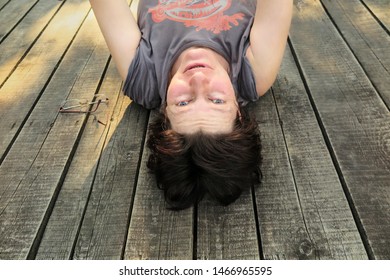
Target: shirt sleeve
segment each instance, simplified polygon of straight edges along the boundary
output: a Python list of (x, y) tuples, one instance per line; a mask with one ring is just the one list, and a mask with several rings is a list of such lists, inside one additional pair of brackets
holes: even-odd
[(238, 93), (238, 101), (244, 105), (248, 103), (248, 102), (252, 102), (256, 101), (260, 98), (259, 97), (256, 90), (256, 84), (251, 65), (245, 55), (244, 54), (241, 69), (238, 79), (237, 83)]
[(137, 49), (136, 53), (130, 66), (128, 72), (125, 82), (123, 86), (123, 90), (124, 94), (130, 97), (135, 103), (139, 104), (147, 109), (151, 109), (158, 108), (161, 103), (161, 99), (159, 95), (155, 70), (154, 65), (151, 59), (151, 55), (148, 52), (148, 48), (145, 48), (142, 41)]

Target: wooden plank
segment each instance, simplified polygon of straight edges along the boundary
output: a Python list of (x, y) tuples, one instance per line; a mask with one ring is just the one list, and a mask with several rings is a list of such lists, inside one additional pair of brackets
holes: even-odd
[[(129, 232), (126, 243), (122, 235), (123, 231), (115, 237), (116, 244), (106, 245), (107, 239), (107, 231), (104, 222), (113, 215), (103, 210), (109, 206), (118, 204), (118, 197), (115, 202), (102, 200), (96, 201), (101, 195), (108, 194), (109, 187), (102, 191), (97, 190), (95, 196), (91, 196), (91, 201), (88, 205), (93, 205), (87, 213), (76, 248), (74, 256), (76, 259), (97, 258), (104, 258), (149, 259), (156, 259), (161, 258), (165, 259), (176, 258), (191, 258), (192, 236), (187, 234), (183, 237), (180, 232), (181, 227), (191, 234), (192, 220), (192, 213), (190, 216), (172, 212), (165, 209), (165, 205), (160, 192), (152, 183), (145, 165), (145, 158), (141, 166), (141, 173), (137, 183), (137, 195), (133, 207), (131, 199), (131, 194), (134, 190), (128, 186), (128, 181), (133, 182), (136, 177), (134, 173), (136, 167), (135, 163), (124, 162), (122, 166), (111, 159), (111, 164), (117, 168), (116, 176), (128, 174), (131, 178), (123, 177), (124, 181), (120, 182), (118, 190), (122, 187), (121, 196), (126, 201), (118, 211), (122, 211), (122, 218), (116, 222), (114, 228), (131, 218), (125, 216), (132, 213)], [(136, 152), (141, 151), (139, 145), (143, 141), (138, 141), (143, 130), (138, 127), (131, 129), (127, 129), (118, 135), (111, 147), (113, 150), (116, 146), (115, 142), (131, 143), (133, 149), (123, 149), (119, 151), (127, 155), (134, 160)], [(138, 225), (137, 215), (141, 215), (140, 210), (148, 218), (152, 218), (152, 223), (144, 223), (143, 217)], [(134, 116), (124, 119), (121, 124), (123, 130), (130, 123), (134, 123)], [(140, 201), (137, 197), (144, 192), (144, 187), (146, 194), (151, 191), (153, 195), (147, 195), (147, 198)], [(155, 213), (149, 212), (157, 207), (159, 210), (157, 214), (161, 222), (156, 221)], [(120, 255), (119, 247), (126, 245), (126, 251), (124, 256)], [(152, 203), (153, 207), (142, 208), (142, 203)], [(158, 226), (158, 236), (151, 235)], [(138, 1), (133, 1), (132, 8), (133, 12)], [(125, 169), (130, 167), (133, 171), (128, 173)], [(103, 212), (96, 219), (95, 214)], [(116, 231), (110, 227), (111, 234)], [(114, 155), (119, 155), (117, 150)], [(133, 136), (136, 132), (138, 137)], [(166, 224), (167, 220), (172, 222)], [(181, 221), (176, 225), (177, 220)], [(143, 156), (147, 155), (147, 150)], [(130, 150), (134, 151), (129, 154)]]
[[(362, 4), (359, 0), (345, 1), (335, 0), (337, 1), (323, 0), (323, 4), (335, 23), (355, 55), (365, 70), (366, 73), (378, 92), (384, 100), (390, 109), (390, 35), (383, 29)], [(388, 10), (390, 10), (390, 2), (388, 2)]]
[(0, 47), (0, 89), (5, 81), (10, 75), (24, 55), (26, 54), (42, 31), (43, 31), (53, 16), (63, 4), (65, 2), (53, 1), (39, 1), (23, 19), (15, 28), (9, 36), (1, 42)]
[(226, 207), (217, 205), (217, 202), (206, 199), (199, 204), (198, 209), (197, 234), (197, 259), (206, 260), (247, 259), (252, 260), (260, 258), (258, 239), (256, 229), (256, 216), (254, 215), (253, 202), (251, 192), (242, 193), (240, 198), (232, 204)]
[[(98, 167), (99, 161), (103, 148), (108, 136), (111, 137), (116, 128), (119, 121), (122, 117), (120, 113), (124, 97), (121, 93), (121, 79), (117, 72), (114, 64), (111, 62), (99, 92), (106, 95), (109, 100), (107, 109), (99, 111), (89, 118), (65, 178), (44, 233), (35, 259), (68, 259), (72, 257), (72, 252), (84, 214), (88, 200), (95, 178), (96, 171)], [(107, 126), (96, 124), (96, 119), (107, 122)]]
[(300, 79), (288, 49), (279, 76), (273, 87), (275, 98), (269, 93), (259, 101), (255, 109), (262, 135), (263, 155), (262, 171), (264, 176), (260, 189), (256, 189), (256, 196), (263, 254), (265, 259), (363, 259), (367, 257), (355, 224), (330, 157), (314, 115), (306, 96), (304, 87)]
[(298, 195), (297, 195), (293, 176), (289, 161), (288, 156), (272, 94), (269, 91), (257, 104), (253, 105), (261, 134), (263, 163), (261, 169), (263, 176), (262, 182), (259, 188), (255, 189), (259, 223), (260, 227), (261, 243), (263, 258), (268, 259), (316, 259), (312, 249), (314, 246), (311, 240), (300, 208)]
[(278, 113), (286, 143), (291, 164), (300, 204), (307, 229), (313, 244), (314, 255), (319, 258), (334, 259), (367, 259), (367, 255), (352, 214), (324, 139), (319, 127), (304, 86), (292, 55), (288, 47), (277, 79), (273, 87), (273, 91)]
[(362, 231), (362, 236), (366, 238), (366, 246), (371, 258), (386, 259), (390, 258), (390, 191), (388, 187), (390, 180), (390, 150), (389, 146), (390, 132), (390, 114), (361, 67), (325, 13), (319, 1), (299, 1), (295, 6), (295, 14), (290, 35), (297, 56), (323, 126), (328, 136), (331, 147), (340, 170), (347, 195), (356, 212), (356, 218)]
[(65, 51), (85, 17), (90, 8), (89, 2), (84, 0), (69, 0), (64, 4), (59, 12), (39, 39), (30, 51), (0, 90), (0, 160), (3, 159), (8, 148), (19, 131), (34, 104), (39, 98), (42, 91), (45, 87), (47, 81), (52, 74)]
[(12, 1), (0, 11), (0, 44), (3, 40), (3, 38), (7, 36), (17, 24), (25, 15), (38, 1), (24, 0), (20, 0), (16, 1)]
[[(80, 140), (61, 189), (46, 228), (35, 259), (69, 259), (73, 257), (74, 250), (87, 206), (90, 194), (95, 184), (99, 184), (96, 180), (96, 174), (101, 156), (103, 152), (103, 147), (112, 137), (118, 126), (119, 122), (123, 117), (123, 112), (122, 107), (126, 108), (129, 102), (121, 92), (121, 79), (116, 69), (115, 64), (111, 61), (98, 93), (106, 95), (109, 99), (107, 110), (101, 110), (94, 114), (94, 117), (89, 118)], [(107, 126), (96, 126), (96, 118), (105, 123), (107, 122)], [(99, 32), (95, 25), (94, 32)]]
[[(108, 81), (103, 82), (100, 92), (115, 95), (121, 95), (115, 110), (115, 115), (110, 126), (104, 149), (100, 154), (101, 145), (107, 133), (93, 136), (96, 131), (92, 126), (85, 129), (79, 146), (71, 165), (58, 199), (63, 204), (55, 206), (42, 241), (37, 257), (41, 259), (53, 258), (58, 259), (66, 258), (85, 259), (121, 259), (125, 244), (128, 223), (139, 159), (143, 144), (143, 139), (146, 129), (147, 111), (135, 104), (129, 105), (130, 100), (121, 93), (121, 84), (119, 76), (111, 63), (108, 74)], [(62, 215), (66, 211), (67, 215), (67, 222), (65, 223)], [(85, 170), (84, 175), (77, 175), (81, 170)], [(57, 252), (51, 250), (52, 245), (56, 248)], [(66, 245), (60, 245), (65, 241)], [(73, 254), (73, 245), (75, 245)]]
[(366, 5), (381, 22), (384, 25), (388, 32), (390, 31), (390, 2), (386, 0), (362, 0)]
[(58, 69), (45, 90), (4, 161), (0, 167), (0, 175), (2, 179), (0, 183), (0, 259), (21, 259), (34, 257), (42, 233), (59, 190), (60, 185), (77, 141), (86, 117), (84, 114), (59, 114), (58, 109), (63, 100), (67, 98), (85, 98), (92, 100), (100, 80), (103, 69), (107, 63), (108, 53), (105, 42), (98, 29), (91, 13)]
[(148, 112), (140, 106), (134, 103), (129, 104), (129, 99), (122, 97), (120, 117), (109, 136), (110, 140), (104, 148), (103, 153), (99, 162), (99, 166), (83, 220), (74, 253), (74, 259), (121, 259), (124, 250), (128, 229), (128, 222), (130, 218), (130, 211), (132, 205), (140, 159), (146, 128)]
[[(150, 152), (145, 146), (143, 153), (142, 160), (140, 169), (130, 223), (129, 231), (126, 243), (125, 259), (193, 259), (194, 208), (179, 211), (168, 210), (163, 196), (163, 192), (157, 188), (154, 175), (149, 172), (146, 165)], [(152, 113), (151, 119), (155, 118), (155, 112)]]
[(1, 10), (1, 9), (5, 7), (6, 6), (9, 1), (10, 3), (10, 0), (0, 0), (0, 12)]

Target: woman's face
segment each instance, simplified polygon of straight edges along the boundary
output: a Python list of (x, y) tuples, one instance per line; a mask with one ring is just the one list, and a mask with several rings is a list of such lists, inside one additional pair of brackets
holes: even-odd
[(171, 74), (172, 78), (167, 90), (167, 115), (169, 119), (173, 130), (179, 133), (186, 134), (191, 134), (200, 131), (207, 133), (230, 133), (233, 129), (233, 124), (238, 112), (238, 107), (233, 87), (228, 73), (229, 69), (229, 65), (223, 57), (210, 49), (204, 48), (190, 48), (183, 52), (176, 61), (173, 66)]

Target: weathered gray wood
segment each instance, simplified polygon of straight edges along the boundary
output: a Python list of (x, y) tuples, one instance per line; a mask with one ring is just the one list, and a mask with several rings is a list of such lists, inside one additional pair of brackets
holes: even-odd
[[(124, 150), (124, 143), (131, 140), (123, 139), (123, 143), (115, 140), (119, 131), (124, 131), (123, 128), (117, 127), (119, 123), (123, 124), (123, 118), (124, 112), (129, 104), (129, 99), (122, 94), (121, 89), (121, 79), (117, 71), (114, 63), (110, 62), (108, 69), (98, 93), (103, 94), (109, 98), (109, 104), (102, 110), (98, 110), (94, 115), (89, 118), (80, 140), (54, 207), (43, 236), (35, 259), (68, 259), (73, 257), (75, 246), (86, 210), (90, 193), (100, 187), (102, 183), (96, 179), (96, 175), (101, 173), (102, 168), (106, 174), (108, 169), (104, 164), (108, 160), (104, 160), (113, 148), (111, 142), (116, 144)], [(125, 170), (119, 168), (120, 158), (113, 158), (119, 162), (115, 173), (122, 172), (128, 176), (134, 176), (134, 174), (130, 174)], [(95, 32), (101, 36), (95, 22), (95, 25), (93, 29), (89, 26), (90, 31)], [(137, 125), (137, 120), (131, 119), (128, 124), (133, 126)], [(106, 126), (97, 124), (96, 119), (108, 124)], [(106, 184), (109, 177), (111, 176), (107, 175), (102, 182)], [(135, 143), (131, 150), (134, 154), (137, 147)], [(101, 247), (98, 254), (106, 253)], [(125, 193), (130, 188), (126, 187), (122, 189)], [(142, 133), (142, 129), (138, 130), (134, 129), (135, 132)], [(95, 254), (95, 258), (105, 258)], [(91, 212), (91, 207), (87, 211), (88, 216)], [(80, 256), (80, 252), (76, 250), (76, 255)], [(83, 225), (83, 233), (85, 233), (85, 225)], [(108, 244), (108, 240), (104, 240), (105, 244)], [(106, 147), (103, 153), (103, 146), (107, 146)], [(126, 217), (122, 221), (127, 222)], [(132, 134), (129, 139), (134, 138)], [(140, 140), (137, 137), (134, 141)], [(117, 245), (122, 244), (118, 241)], [(119, 248), (119, 257), (121, 252)], [(126, 134), (121, 137), (125, 138)], [(89, 253), (93, 252), (92, 248)], [(108, 58), (108, 51), (106, 55)], [(141, 119), (140, 122), (145, 121)]]
[(315, 259), (316, 257), (312, 249), (313, 245), (305, 223), (299, 203), (299, 199), (297, 194), (288, 156), (272, 94), (269, 91), (258, 103), (253, 106), (259, 125), (263, 150), (262, 153), (263, 160), (262, 169), (263, 178), (260, 187), (255, 189), (261, 238), (262, 251), (264, 259)]
[(362, 0), (381, 22), (386, 28), (389, 33), (390, 30), (390, 2), (386, 0)]
[[(193, 209), (177, 212), (166, 210), (162, 192), (156, 188), (153, 176), (145, 166), (149, 151), (144, 152), (133, 205), (132, 175), (126, 173), (127, 168), (134, 174), (137, 165), (132, 163), (127, 166), (127, 154), (121, 149), (131, 150), (130, 161), (136, 161), (141, 143), (131, 143), (133, 128), (126, 128), (137, 115), (134, 104), (127, 108), (126, 97), (120, 96), (114, 116), (109, 128), (97, 124), (93, 117), (57, 115), (58, 105), (69, 96), (93, 96), (108, 56), (98, 28), (83, 28), (53, 77), (53, 71), (79, 26), (73, 24), (73, 14), (80, 25), (89, 5), (86, 1), (67, 1), (63, 7), (60, 1), (39, 1), (0, 45), (0, 75), (11, 76), (0, 90), (0, 151), (13, 145), (0, 167), (0, 259), (21, 259), (34, 256), (40, 243), (37, 259), (63, 259), (71, 257), (73, 252), (76, 259), (192, 259), (219, 259), (256, 258), (257, 246), (253, 236), (254, 225), (249, 220), (250, 195), (246, 195), (229, 207), (219, 207), (207, 200), (199, 204), (196, 224)], [(389, 255), (389, 196), (389, 112), (370, 83), (383, 95), (387, 80), (373, 79), (387, 73), (373, 69), (378, 61), (385, 70), (388, 66), (386, 49), (380, 50), (387, 40), (357, 1), (322, 1), (351, 49), (346, 46), (317, 1), (297, 1), (291, 39), (326, 136), (349, 200), (356, 212), (356, 219), (362, 231), (370, 257), (388, 259)], [(311, 109), (289, 53), (273, 90), (274, 96), (268, 94), (254, 105), (259, 120), (264, 147), (263, 184), (255, 190), (260, 227), (262, 251), (266, 259), (362, 258), (366, 257), (339, 184)], [(362, 0), (386, 27), (388, 1)], [(120, 86), (117, 75), (113, 81), (104, 81), (100, 92), (109, 91), (114, 97)], [(106, 111), (114, 109), (111, 104), (96, 116), (104, 122)], [(22, 62), (17, 64), (39, 35), (39, 40)], [(106, 77), (116, 76), (111, 64)], [(59, 8), (62, 8), (46, 29), (46, 25)], [(369, 62), (369, 57), (377, 55), (376, 62)], [(1, 7), (9, 0), (0, 0), (0, 15)], [(62, 21), (71, 14), (71, 22)], [(136, 128), (133, 132), (142, 133), (142, 128)], [(131, 223), (126, 241), (127, 224)], [(192, 238), (197, 231), (198, 241)], [(94, 45), (100, 46), (92, 53)], [(354, 57), (358, 58), (364, 72)], [(242, 218), (242, 228), (238, 222)]]
[(0, 10), (5, 7), (8, 2), (10, 2), (10, 0), (0, 0)]
[(312, 249), (317, 258), (336, 259), (367, 259), (367, 255), (342, 187), (317, 121), (294, 60), (288, 47), (281, 68), (273, 88), (279, 119), (281, 123), (295, 182), (300, 205), (308, 232), (313, 245)]
[[(373, 83), (376, 89), (384, 100), (390, 109), (390, 37), (387, 32), (383, 29), (362, 4), (359, 0), (341, 1), (343, 0), (322, 0), (323, 3), (335, 23), (355, 55), (365, 70), (367, 75)], [(388, 5), (387, 10), (390, 11), (390, 1), (387, 1)]]
[(85, 98), (92, 99), (100, 80), (102, 71), (107, 62), (108, 54), (103, 36), (98, 36), (97, 26), (91, 13), (69, 51), (54, 75), (5, 159), (0, 167), (0, 228), (0, 259), (22, 259), (33, 256), (42, 231), (57, 195), (61, 181), (85, 119), (85, 114), (59, 114), (58, 109), (63, 100), (67, 98)]
[[(103, 107), (105, 110), (98, 110), (94, 115), (89, 118), (68, 171), (47, 225), (35, 259), (68, 259), (72, 257), (72, 250), (80, 228), (89, 197), (95, 178), (96, 171), (98, 167), (101, 154), (108, 135), (112, 136), (121, 117), (120, 110), (123, 104), (124, 97), (121, 93), (121, 79), (117, 72), (114, 64), (111, 62), (99, 92), (106, 95), (109, 100), (108, 106)], [(97, 123), (97, 119), (108, 124), (105, 126)]]
[(56, 12), (62, 6), (64, 2), (56, 1), (49, 1), (39, 1), (29, 12), (8, 36), (8, 37), (1, 42), (0, 47), (0, 87), (10, 75), (25, 54)]
[(390, 148), (389, 144), (390, 134), (390, 114), (357, 61), (328, 18), (318, 1), (299, 1), (295, 7), (295, 14), (290, 34), (292, 42), (320, 117), (329, 139), (344, 180), (347, 193), (357, 212), (357, 219), (360, 224), (369, 249), (370, 257), (380, 259), (390, 257), (390, 191), (389, 187), (390, 177)]
[(70, 0), (65, 3), (37, 42), (0, 90), (0, 159), (4, 157), (5, 152), (19, 131), (24, 121), (40, 94), (64, 52), (71, 41), (90, 8), (89, 2), (82, 0)]
[(218, 205), (215, 201), (211, 201), (210, 199), (206, 199), (199, 204), (198, 208), (197, 237), (197, 259), (207, 260), (246, 259), (260, 259), (258, 239), (256, 229), (256, 218), (254, 214), (253, 203), (251, 192), (242, 193), (240, 198), (232, 204), (226, 207)]
[(0, 43), (6, 35), (11, 31), (20, 20), (38, 1), (25, 0), (21, 0), (17, 1), (12, 1), (0, 11)]
[(74, 256), (75, 259), (121, 259), (124, 250), (133, 198), (146, 127), (148, 112), (137, 104), (133, 103), (129, 105), (129, 99), (126, 98), (119, 108), (121, 111), (114, 130), (110, 132), (108, 144), (104, 148), (99, 164), (95, 180), (88, 203), (87, 209), (85, 213), (75, 249)]
[[(168, 210), (163, 196), (163, 192), (157, 188), (154, 175), (149, 172), (146, 165), (150, 152), (145, 146), (143, 153), (133, 208), (131, 217), (129, 230), (124, 257), (126, 259), (193, 259), (193, 233), (194, 227), (193, 214), (194, 208), (179, 211)], [(152, 119), (156, 116), (152, 114)]]

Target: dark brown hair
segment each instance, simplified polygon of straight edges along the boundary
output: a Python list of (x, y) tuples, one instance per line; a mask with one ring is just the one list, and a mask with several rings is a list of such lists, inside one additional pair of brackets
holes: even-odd
[(248, 114), (247, 110), (240, 108), (241, 114), (235, 121), (233, 132), (226, 134), (205, 134), (201, 132), (189, 135), (179, 134), (170, 128), (169, 120), (161, 113), (150, 126), (149, 137), (147, 145), (151, 152), (148, 162), (149, 169), (155, 174), (158, 187), (164, 191), (165, 198), (170, 208), (177, 210), (187, 208), (201, 200), (206, 193), (224, 205), (228, 205), (237, 199), (243, 191), (251, 188), (254, 183), (260, 182), (261, 178), (260, 166), (261, 162), (261, 150), (260, 135), (255, 118)]

